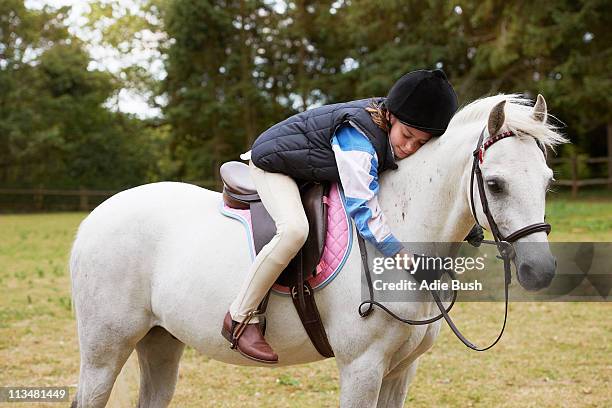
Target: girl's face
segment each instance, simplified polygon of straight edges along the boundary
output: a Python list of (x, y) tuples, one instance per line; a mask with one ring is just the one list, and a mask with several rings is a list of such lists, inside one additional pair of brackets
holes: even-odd
[(396, 160), (400, 160), (405, 158), (414, 153), (432, 137), (432, 135), (424, 131), (411, 127), (400, 122), (393, 114), (389, 113), (391, 125), (392, 125), (389, 136), (390, 142), (392, 145)]

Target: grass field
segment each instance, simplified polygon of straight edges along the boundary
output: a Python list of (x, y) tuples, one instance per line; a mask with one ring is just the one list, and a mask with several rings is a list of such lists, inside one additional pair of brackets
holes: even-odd
[[(610, 303), (512, 303), (508, 326), (502, 342), (487, 353), (474, 353), (458, 342), (445, 325), (436, 344), (422, 359), (407, 401), (407, 406), (426, 407), (435, 406), (566, 407), (595, 407), (612, 406), (610, 387), (612, 376), (612, 309)], [(75, 322), (71, 311), (69, 278), (67, 268), (68, 253), (76, 229), (85, 213), (0, 216), (0, 283), (2, 290), (0, 301), (0, 385), (76, 386), (79, 360)], [(187, 348), (182, 362), (177, 390), (173, 403), (174, 407), (275, 407), (338, 406), (338, 374), (333, 360), (282, 369), (250, 369), (225, 365), (206, 358)], [(575, 201), (560, 193), (548, 203), (547, 220), (554, 226), (550, 239), (556, 241), (612, 241), (612, 198), (598, 195)], [(496, 333), (503, 314), (502, 304), (471, 303), (458, 305), (453, 311), (454, 318), (469, 337), (480, 343), (488, 342)], [(120, 395), (115, 401), (129, 401), (136, 395), (135, 378), (130, 377), (117, 385)], [(131, 359), (129, 366), (134, 369), (135, 362)]]

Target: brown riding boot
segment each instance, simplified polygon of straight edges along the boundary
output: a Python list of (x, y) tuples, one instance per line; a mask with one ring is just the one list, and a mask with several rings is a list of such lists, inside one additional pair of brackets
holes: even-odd
[(230, 343), (232, 349), (236, 349), (244, 356), (250, 359), (260, 362), (273, 364), (278, 362), (278, 356), (266, 341), (261, 331), (259, 323), (248, 324), (249, 318), (243, 324), (232, 320), (230, 313), (228, 311), (225, 316), (221, 333)]

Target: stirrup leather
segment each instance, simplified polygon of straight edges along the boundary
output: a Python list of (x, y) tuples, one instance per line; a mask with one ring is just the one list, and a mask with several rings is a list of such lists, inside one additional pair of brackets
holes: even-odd
[(258, 310), (254, 310), (247, 313), (246, 317), (243, 321), (238, 323), (235, 327), (232, 327), (231, 334), (230, 348), (233, 349), (237, 348), (239, 338), (241, 337), (247, 325), (254, 316), (259, 314), (261, 312)]

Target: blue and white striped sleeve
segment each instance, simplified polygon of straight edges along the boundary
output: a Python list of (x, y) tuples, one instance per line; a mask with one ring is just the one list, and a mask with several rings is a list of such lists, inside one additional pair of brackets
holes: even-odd
[(402, 245), (392, 234), (387, 224), (383, 213), (379, 205), (377, 195), (379, 190), (378, 177), (378, 161), (376, 152), (372, 144), (366, 136), (353, 126), (345, 125), (337, 130), (332, 139), (332, 145), (344, 193), (348, 213), (354, 220), (358, 231), (366, 240), (372, 244), (385, 256), (393, 256), (402, 249)]

